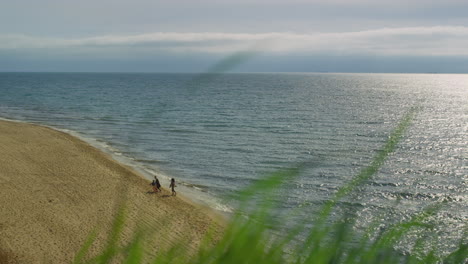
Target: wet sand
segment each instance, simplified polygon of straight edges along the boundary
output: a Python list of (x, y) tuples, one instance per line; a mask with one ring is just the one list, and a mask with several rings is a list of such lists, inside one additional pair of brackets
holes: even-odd
[(154, 256), (163, 250), (183, 240), (182, 246), (191, 252), (196, 248), (209, 228), (214, 228), (215, 237), (222, 232), (222, 220), (207, 209), (191, 203), (179, 195), (174, 198), (167, 188), (157, 194), (151, 192), (150, 182), (130, 168), (116, 162), (109, 156), (77, 138), (65, 133), (37, 125), (0, 120), (0, 263), (70, 263), (88, 236), (93, 230), (97, 232), (97, 238), (90, 250), (90, 256), (96, 255), (107, 241), (107, 234), (119, 206), (125, 204), (125, 224), (121, 239), (126, 243), (132, 239), (137, 230), (143, 230), (148, 256)]

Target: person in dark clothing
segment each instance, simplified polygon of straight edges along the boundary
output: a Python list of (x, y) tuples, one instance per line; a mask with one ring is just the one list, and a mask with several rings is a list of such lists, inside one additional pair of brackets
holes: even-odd
[(161, 192), (161, 185), (159, 181), (155, 175), (154, 179), (151, 184), (153, 187), (153, 189), (154, 193)]
[(176, 194), (176, 192), (174, 188), (176, 187), (175, 180), (176, 179), (172, 178), (171, 181), (169, 188), (170, 187), (172, 191), (172, 195), (175, 196)]

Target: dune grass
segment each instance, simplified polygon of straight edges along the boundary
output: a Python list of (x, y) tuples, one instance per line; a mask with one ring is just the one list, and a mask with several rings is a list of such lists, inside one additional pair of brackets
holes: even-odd
[[(213, 242), (213, 238), (209, 232), (195, 254), (184, 251), (185, 247), (175, 246), (149, 260), (144, 255), (143, 233), (137, 232), (132, 240), (123, 246), (119, 238), (125, 218), (124, 209), (120, 210), (110, 233), (107, 247), (97, 256), (90, 258), (86, 255), (97, 234), (92, 233), (76, 256), (74, 263), (155, 263), (220, 263), (227, 264), (252, 263), (256, 264), (265, 263), (271, 264), (280, 263), (302, 264), (312, 263), (467, 263), (468, 250), (466, 241), (461, 240), (458, 247), (450, 254), (442, 255), (432, 245), (426, 234), (434, 227), (425, 220), (436, 213), (443, 204), (434, 204), (415, 214), (409, 220), (398, 221), (382, 230), (379, 222), (375, 221), (364, 230), (357, 230), (353, 225), (359, 220), (355, 214), (348, 212), (337, 218), (331, 216), (338, 202), (353, 192), (374, 175), (381, 168), (389, 154), (395, 150), (399, 141), (409, 126), (415, 110), (411, 110), (403, 117), (386, 142), (368, 166), (364, 168), (349, 182), (340, 188), (329, 201), (324, 204), (318, 214), (311, 218), (310, 223), (298, 223), (291, 228), (283, 229), (279, 228), (280, 232), (271, 232), (271, 227), (277, 225), (279, 216), (275, 215), (278, 204), (272, 202), (276, 191), (282, 185), (297, 176), (301, 170), (301, 165), (276, 172), (257, 182), (240, 192), (239, 208), (228, 224), (222, 237)], [(400, 252), (394, 248), (410, 232), (419, 234), (416, 240), (408, 245), (410, 254)], [(306, 224), (313, 227), (306, 228)]]

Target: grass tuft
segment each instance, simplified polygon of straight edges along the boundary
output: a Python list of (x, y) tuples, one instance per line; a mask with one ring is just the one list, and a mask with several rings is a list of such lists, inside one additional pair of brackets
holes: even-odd
[[(278, 171), (242, 190), (239, 194), (239, 208), (229, 222), (221, 238), (215, 244), (212, 232), (208, 232), (196, 254), (189, 253), (181, 241), (166, 251), (159, 253), (150, 263), (158, 264), (162, 263), (227, 264), (249, 263), (256, 264), (266, 263), (271, 264), (281, 263), (302, 264), (341, 263), (345, 264), (358, 263), (419, 263), (468, 263), (468, 247), (466, 241), (461, 240), (458, 247), (450, 254), (443, 255), (430, 245), (431, 239), (437, 239), (429, 233), (435, 227), (427, 221), (445, 205), (441, 203), (430, 206), (415, 214), (407, 220), (397, 222), (384, 229), (378, 228), (383, 224), (375, 221), (368, 226), (366, 230), (357, 230), (354, 225), (359, 220), (354, 212), (346, 212), (336, 219), (331, 217), (339, 201), (352, 193), (377, 173), (389, 155), (395, 151), (398, 143), (408, 128), (416, 111), (412, 109), (401, 120), (369, 165), (361, 170), (352, 180), (339, 189), (331, 200), (325, 203), (317, 215), (311, 219), (312, 228), (306, 230), (305, 223), (299, 223), (278, 235), (271, 228), (281, 221), (275, 213), (278, 204), (274, 202), (275, 192), (278, 188), (298, 175), (301, 170), (301, 166)], [(122, 208), (117, 215), (110, 233), (107, 246), (100, 255), (88, 262), (83, 260), (96, 235), (92, 233), (77, 254), (74, 263), (111, 263), (118, 255), (123, 263), (142, 263), (144, 257), (143, 232), (137, 232), (132, 241), (124, 248), (119, 248), (119, 235), (124, 224), (124, 214)], [(396, 248), (408, 234), (415, 232), (419, 235), (412, 245), (411, 254), (399, 252)]]

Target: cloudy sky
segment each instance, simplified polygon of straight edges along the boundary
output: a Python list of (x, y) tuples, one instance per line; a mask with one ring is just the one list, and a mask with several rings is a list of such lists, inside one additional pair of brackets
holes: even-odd
[(224, 59), (242, 57), (242, 63), (235, 64), (228, 70), (244, 72), (298, 71), (303, 72), (441, 72), (468, 73), (468, 0), (460, 0), (291, 0), (287, 1), (273, 0), (127, 0), (40, 0), (0, 0), (0, 71), (56, 71), (153, 72), (195, 72), (206, 71)]

